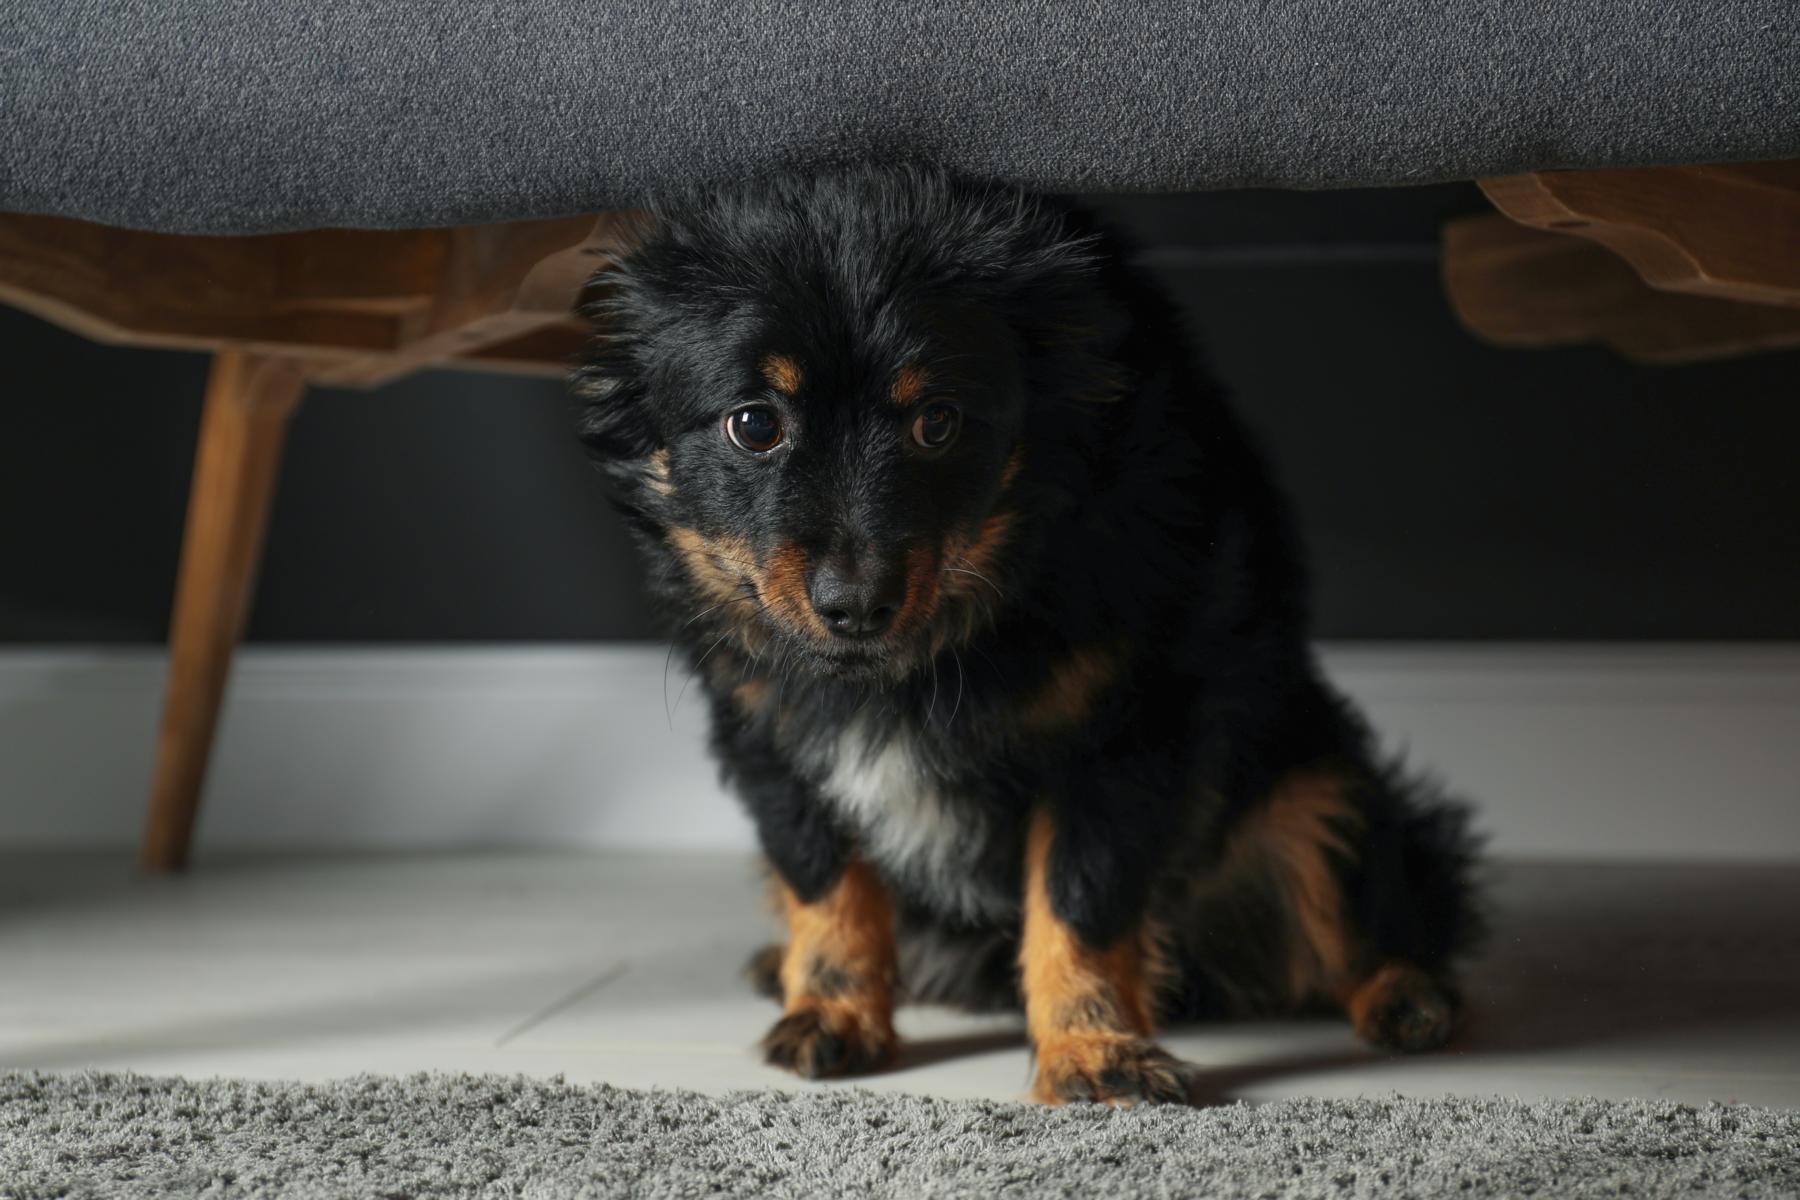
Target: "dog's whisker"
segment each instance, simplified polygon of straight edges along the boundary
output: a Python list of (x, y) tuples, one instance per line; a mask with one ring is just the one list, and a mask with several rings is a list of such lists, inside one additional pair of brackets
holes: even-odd
[(946, 731), (952, 725), (959, 710), (965, 683), (965, 673), (955, 646), (949, 647), (958, 670), (958, 685), (956, 697), (951, 713), (945, 724)]
[(937, 665), (937, 656), (933, 655), (930, 660), (933, 683), (932, 696), (925, 719), (925, 725), (929, 727), (935, 708), (935, 704), (938, 697), (939, 681), (939, 675)]
[(740, 558), (709, 548), (702, 551), (709, 557), (718, 563), (728, 564), (742, 568), (751, 573), (761, 569), (760, 565), (753, 560)]
[[(961, 567), (953, 567), (945, 566), (944, 570), (973, 576), (993, 589), (999, 599), (1005, 600), (1005, 592), (996, 583), (982, 573), (967, 566)], [(957, 555), (955, 560), (966, 564), (970, 561), (965, 556)]]
[[(714, 650), (731, 636), (729, 630), (714, 641), (694, 664), (693, 671), (685, 682), (676, 699), (674, 709), (678, 710), (687, 690), (694, 678), (698, 676), (704, 663)], [(672, 713), (670, 719), (672, 726)]]
[(790, 650), (784, 647), (783, 660), (781, 666), (781, 674), (780, 687), (778, 691), (778, 705), (781, 697), (785, 695), (785, 686), (791, 676), (798, 657)]
[[(665, 718), (669, 728), (673, 728), (672, 718), (673, 710), (667, 692), (668, 676), (679, 638), (679, 634), (697, 621), (718, 610), (733, 605), (757, 598), (753, 595), (735, 597), (715, 604), (694, 614), (679, 627), (676, 639), (671, 641), (665, 658), (661, 686), (665, 709)], [(679, 694), (673, 707), (678, 707), (680, 702)], [(687, 689), (685, 683), (681, 693)]]
[(973, 652), (980, 655), (1000, 680), (1003, 687), (1011, 688), (1003, 672), (989, 655), (976, 644), (971, 643), (970, 647)]
[(695, 614), (682, 624), (678, 631), (684, 630), (690, 625), (709, 614), (727, 606), (744, 602), (756, 598), (754, 595), (736, 597), (719, 602)]

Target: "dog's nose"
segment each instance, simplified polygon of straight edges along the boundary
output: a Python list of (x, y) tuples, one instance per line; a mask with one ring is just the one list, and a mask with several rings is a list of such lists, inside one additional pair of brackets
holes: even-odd
[(905, 578), (902, 572), (858, 568), (827, 560), (817, 567), (810, 580), (809, 595), (814, 608), (833, 634), (848, 638), (867, 638), (877, 636), (889, 628), (897, 615), (905, 594)]

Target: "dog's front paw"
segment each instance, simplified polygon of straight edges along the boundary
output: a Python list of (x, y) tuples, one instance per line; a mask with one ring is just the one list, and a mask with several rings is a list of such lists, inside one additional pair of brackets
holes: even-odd
[(794, 1010), (778, 1020), (762, 1040), (766, 1062), (811, 1079), (858, 1073), (878, 1068), (892, 1059), (898, 1041), (888, 1020), (861, 1018), (846, 1009), (808, 1006)]
[(1033, 1098), (1044, 1103), (1101, 1102), (1124, 1106), (1190, 1102), (1196, 1068), (1170, 1055), (1149, 1039), (1114, 1033), (1069, 1034), (1039, 1047)]

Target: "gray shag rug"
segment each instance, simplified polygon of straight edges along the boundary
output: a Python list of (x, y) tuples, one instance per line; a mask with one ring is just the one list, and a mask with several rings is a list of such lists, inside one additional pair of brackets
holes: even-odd
[(320, 1085), (110, 1075), (0, 1074), (0, 1197), (298, 1196), (471, 1197), (857, 1196), (870, 1197), (1029, 1196), (1389, 1197), (1794, 1196), (1800, 1193), (1800, 1112), (1656, 1102), (1454, 1100), (1303, 1100), (1203, 1109), (1042, 1108), (1013, 1104), (943, 1100), (838, 1088), (709, 1096), (499, 1077), (363, 1077)]

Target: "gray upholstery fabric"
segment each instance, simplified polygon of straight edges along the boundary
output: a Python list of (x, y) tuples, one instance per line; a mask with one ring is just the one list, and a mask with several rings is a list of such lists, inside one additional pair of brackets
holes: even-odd
[(1252, 186), (1319, 187), (1423, 182), (1537, 168), (1800, 156), (1800, 5), (1790, 0), (967, 0), (597, 2), (593, 0), (393, 0), (345, 5), (254, 0), (11, 0), (0, 23), (0, 209), (57, 213), (163, 230), (250, 231), (325, 225), (403, 226), (559, 214), (641, 201), (652, 188), (866, 156), (934, 158), (968, 171), (1052, 189), (1138, 191)]
[(1791, 1197), (1800, 1193), (1800, 1114), (1768, 1109), (1593, 1100), (1297, 1100), (1206, 1109), (1047, 1108), (813, 1087), (797, 1093), (743, 1092), (723, 1097), (472, 1076), (367, 1077), (315, 1085), (0, 1073), (0, 1195), (11, 1197), (496, 1197), (858, 1197), (864, 1200), (999, 1196), (1280, 1198), (1433, 1197)]

